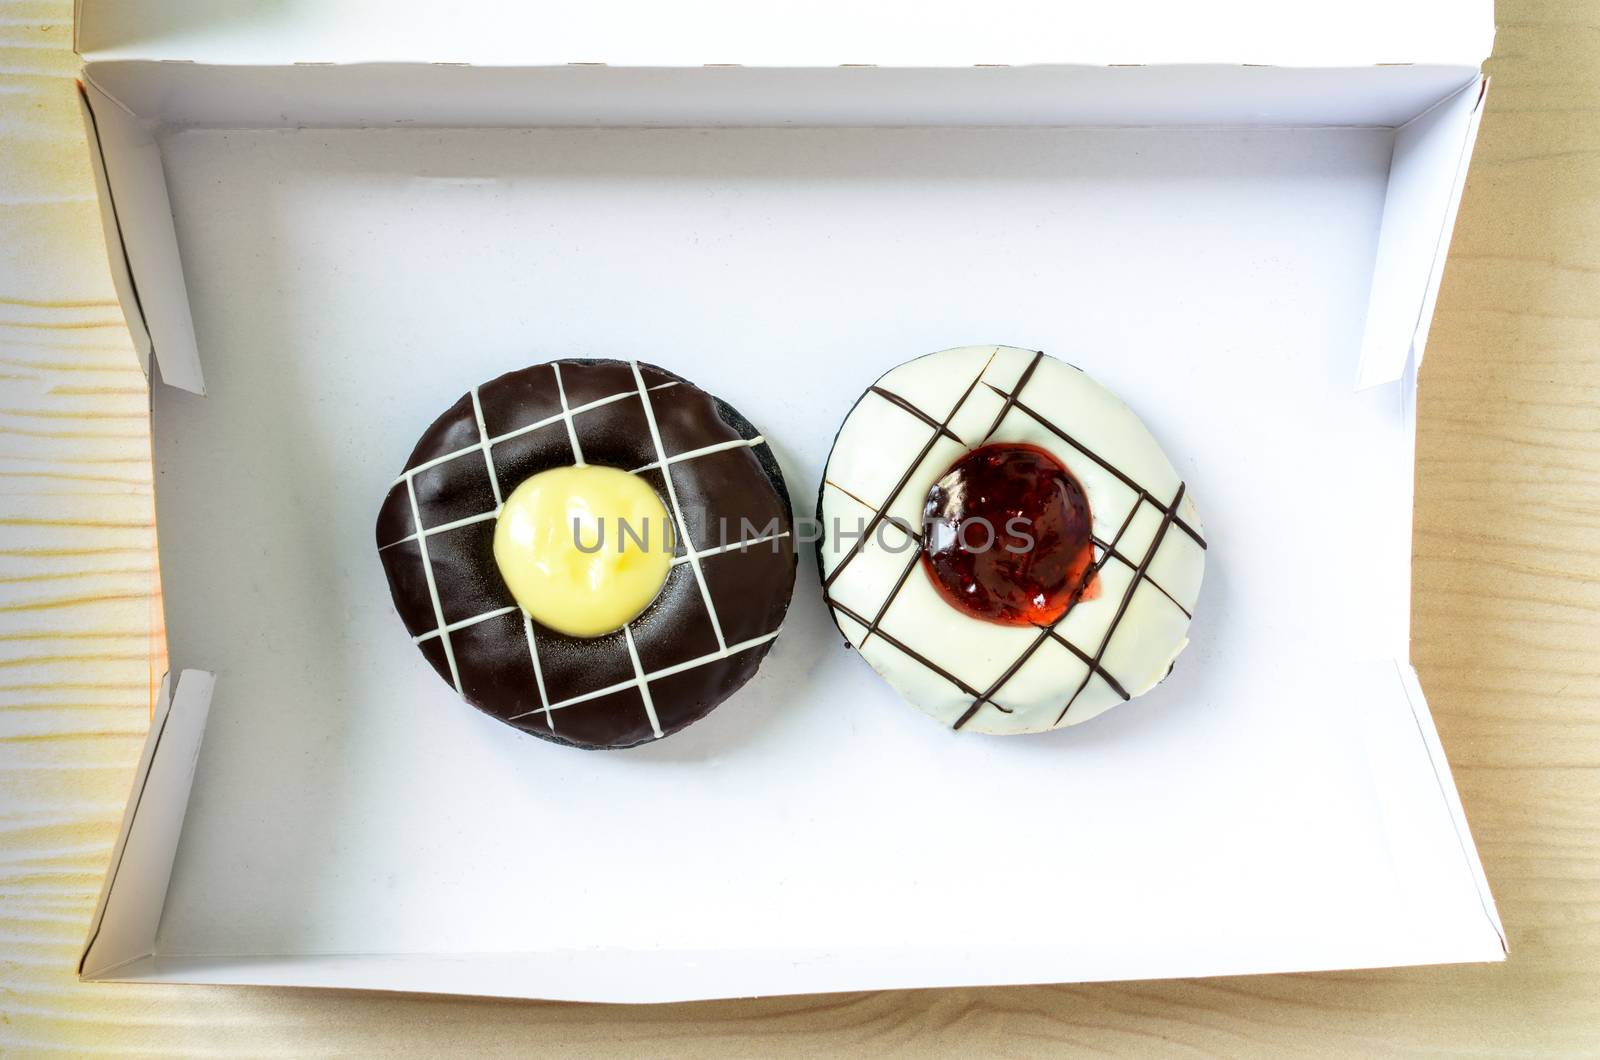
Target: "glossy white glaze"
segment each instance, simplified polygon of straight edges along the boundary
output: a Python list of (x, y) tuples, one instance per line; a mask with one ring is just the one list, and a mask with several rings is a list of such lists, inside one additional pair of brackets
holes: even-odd
[[(828, 461), (821, 497), (823, 532), (821, 567), (829, 606), (842, 631), (859, 652), (902, 696), (947, 726), (993, 734), (1036, 732), (1087, 720), (1161, 682), (1184, 647), (1204, 571), (1203, 529), (1191, 495), (1147, 428), (1120, 400), (1077, 368), (1047, 356), (1014, 347), (980, 346), (945, 350), (904, 363), (879, 379), (847, 416)], [(1050, 629), (993, 624), (961, 612), (938, 595), (919, 560), (916, 540), (927, 492), (957, 458), (978, 445), (1009, 442), (1036, 445), (1052, 453), (1081, 483), (1090, 502), (1098, 583)]]

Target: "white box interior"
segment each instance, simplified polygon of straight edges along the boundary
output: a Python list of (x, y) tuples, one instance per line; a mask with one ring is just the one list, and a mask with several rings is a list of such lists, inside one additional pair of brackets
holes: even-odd
[[(1402, 376), (1419, 306), (1374, 338), (1374, 265), (1425, 294), (1439, 234), (1391, 230), (1406, 194), (1444, 210), (1464, 147), (1458, 139), (1398, 152), (1395, 129), (1476, 76), (1472, 71), (1153, 71), (1101, 95), (1116, 70), (1023, 71), (969, 92), (971, 71), (873, 73), (927, 78), (821, 127), (727, 128), (753, 117), (816, 122), (856, 97), (837, 81), (750, 80), (750, 97), (700, 128), (517, 128), (518, 123), (672, 121), (725, 94), (716, 71), (588, 73), (437, 68), (213, 68), (118, 62), (88, 69), (114, 211), (162, 375), (204, 394), (152, 388), (163, 583), (172, 663), (217, 673), (214, 694), (182, 713), (180, 762), (148, 794), (177, 858), (131, 869), (139, 915), (109, 903), (100, 930), (132, 932), (92, 967), (102, 977), (373, 986), (611, 1000), (653, 1000), (853, 988), (1168, 976), (1495, 958), (1503, 940), (1407, 657), (1412, 439), (1410, 380), (1353, 390), (1358, 356), (1379, 347), (1388, 363), (1369, 383)], [(804, 554), (789, 623), (757, 679), (707, 719), (667, 741), (625, 753), (581, 753), (520, 735), (464, 706), (429, 670), (393, 613), (371, 538), (376, 506), (420, 429), (470, 385), (555, 356), (640, 357), (681, 373), (733, 402), (772, 438), (798, 511), (808, 511), (838, 419), (877, 374), (923, 351), (989, 341), (1043, 348), (1082, 367), (1128, 399), (1164, 444), (1198, 501), (1212, 546), (1191, 644), (1170, 681), (1148, 696), (1076, 729), (1016, 740), (953, 735), (898, 701), (832, 629)], [(981, 128), (842, 127), (936, 122), (940, 92)], [(1271, 106), (1256, 106), (1261, 76), (1280, 77)]]

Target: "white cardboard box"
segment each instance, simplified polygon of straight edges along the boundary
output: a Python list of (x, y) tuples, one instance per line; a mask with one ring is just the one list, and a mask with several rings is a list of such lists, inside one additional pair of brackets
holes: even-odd
[[(759, 4), (425, 5), (203, 5), (174, 0), (79, 0), (84, 96), (118, 290), (152, 382), (158, 521), (172, 663), (80, 969), (85, 979), (274, 983), (632, 1002), (897, 987), (1183, 976), (1501, 959), (1505, 940), (1408, 652), (1415, 376), (1482, 103), (1493, 21), (1488, 3), (1166, 4), (1081, 26), (1045, 3)], [(942, 347), (989, 341), (1046, 348), (1116, 388), (1149, 422), (1197, 496), (1212, 548), (1190, 649), (1156, 692), (1077, 729), (1013, 740), (956, 735), (927, 722), (840, 645), (803, 557), (790, 621), (757, 680), (706, 720), (660, 745), (585, 754), (519, 735), (461, 705), (407, 642), (370, 543), (375, 507), (420, 428), (474, 382), (555, 355), (635, 356), (671, 367), (731, 400), (772, 437), (799, 510), (808, 509), (835, 426), (861, 390), (893, 363)]]

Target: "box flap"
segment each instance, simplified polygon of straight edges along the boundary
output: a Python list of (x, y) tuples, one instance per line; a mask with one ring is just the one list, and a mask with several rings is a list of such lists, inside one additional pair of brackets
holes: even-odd
[(147, 377), (150, 371), (151, 341), (130, 270), (115, 202), (110, 190), (95, 116), (86, 98), (87, 88), (79, 81), (79, 103), (91, 159), (91, 170), (95, 184), (112, 280), (137, 357)]
[(86, 58), (153, 58), (218, 63), (441, 61), (494, 65), (557, 65), (584, 61), (633, 66), (691, 66), (728, 63), (761, 66), (887, 65), (1240, 63), (1305, 66), (1344, 66), (1395, 63), (1478, 64), (1490, 54), (1494, 30), (1491, 0), (1355, 0), (1289, 5), (1276, 0), (1230, 0), (1216, 4), (1158, 0), (1089, 12), (1044, 0), (1005, 0), (981, 5), (949, 0), (901, 0), (872, 4), (825, 0), (749, 4), (738, 0), (684, 0), (670, 5), (627, 0), (580, 4), (525, 4), (502, 0), (409, 6), (402, 18), (384, 0), (347, 0), (339, 4), (266, 5), (178, 0), (80, 0), (78, 43)]
[(145, 746), (136, 769), (131, 793), (79, 965), (80, 978), (89, 980), (107, 977), (127, 964), (152, 954), (210, 704), (215, 675), (188, 669), (174, 682), (170, 674), (164, 680)]
[(1413, 350), (1421, 361), (1488, 84), (1481, 78), (1398, 129), (1358, 370), (1357, 388), (1399, 381)]
[(147, 375), (153, 352), (164, 382), (199, 394), (204, 392), (198, 352), (159, 148), (146, 125), (101, 89), (86, 72), (80, 86), (96, 161), (95, 171), (105, 218), (113, 273), (121, 302)]
[(1481, 82), (1477, 103), (1470, 111), (1462, 149), (1446, 201), (1446, 210), (1441, 232), (1430, 266), (1425, 296), (1413, 342), (1416, 367), (1420, 367), (1431, 325), (1460, 205), (1470, 161), (1475, 145), (1490, 84), (1489, 78), (1485, 77)]
[[(1451, 821), (1464, 868), (1479, 898), (1486, 920), (1497, 936), (1503, 952), (1509, 953), (1509, 944), (1466, 818), (1465, 812), (1416, 671), (1408, 663), (1397, 661), (1396, 668), (1416, 726), (1416, 731), (1432, 767), (1432, 775), (1445, 812)], [(1392, 811), (1400, 804), (1390, 801), (1386, 806)]]

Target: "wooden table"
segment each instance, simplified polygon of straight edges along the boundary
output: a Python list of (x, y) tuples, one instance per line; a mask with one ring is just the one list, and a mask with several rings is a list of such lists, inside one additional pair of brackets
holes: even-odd
[(1116, 1053), (1600, 1053), (1600, 487), (1600, 5), (1554, 0), (1501, 0), (1495, 78), (1423, 372), (1416, 538), (1414, 651), (1512, 943), (1506, 965), (1088, 986), (894, 992), (637, 1008), (226, 988), (78, 985), (72, 973), (145, 731), (160, 619), (153, 541), (145, 388), (112, 296), (72, 81), (71, 0), (0, 0), (0, 1050), (430, 1053), (442, 1049), (653, 1051), (691, 1055), (1030, 1052), (1073, 1046)]

